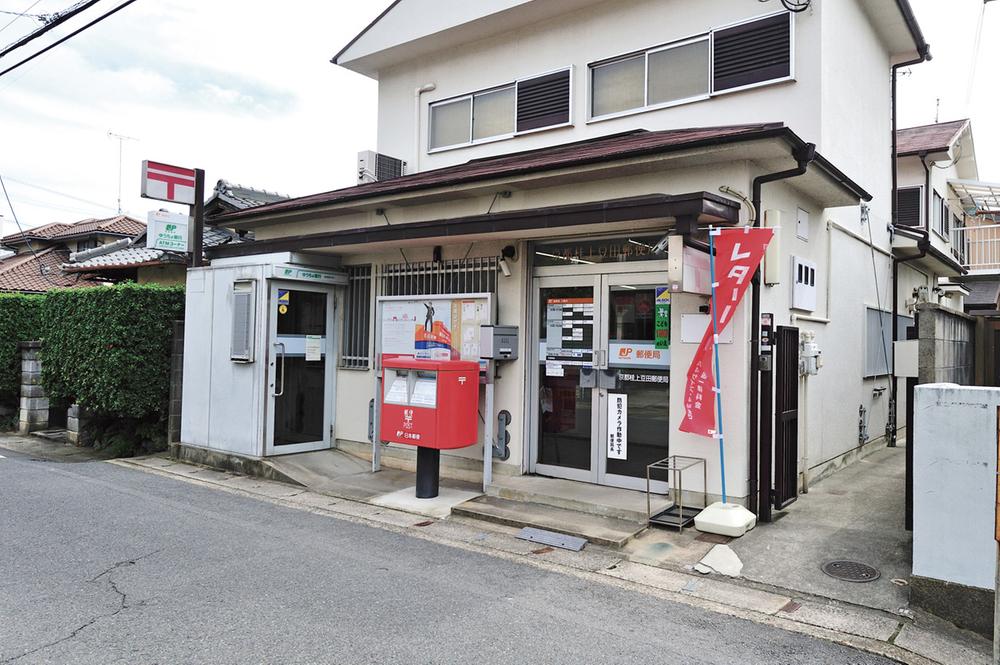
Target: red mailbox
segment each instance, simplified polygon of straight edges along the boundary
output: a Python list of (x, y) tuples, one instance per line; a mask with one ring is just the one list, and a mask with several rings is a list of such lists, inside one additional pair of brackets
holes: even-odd
[(380, 440), (417, 446), (416, 493), (417, 498), (431, 498), (438, 495), (439, 484), (440, 450), (467, 447), (475, 444), (478, 438), (479, 366), (477, 362), (423, 360), (406, 357), (383, 359), (380, 429)]
[(397, 357), (383, 361), (383, 389), (380, 432), (382, 440), (391, 442), (435, 449), (453, 449), (474, 445), (478, 439), (479, 365), (470, 361), (437, 361)]

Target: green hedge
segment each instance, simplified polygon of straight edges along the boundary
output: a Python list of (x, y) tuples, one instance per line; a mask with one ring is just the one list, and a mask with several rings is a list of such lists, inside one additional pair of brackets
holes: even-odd
[(40, 314), (44, 296), (19, 294), (0, 294), (0, 403), (13, 404), (18, 401), (20, 390), (20, 355), (18, 342), (36, 339), (41, 335)]
[(76, 403), (98, 415), (125, 418), (165, 417), (169, 388), (172, 321), (183, 318), (184, 288), (123, 283), (110, 287), (55, 290), (46, 294), (41, 307), (41, 323), (45, 334), (42, 351), (42, 382), (50, 399)]

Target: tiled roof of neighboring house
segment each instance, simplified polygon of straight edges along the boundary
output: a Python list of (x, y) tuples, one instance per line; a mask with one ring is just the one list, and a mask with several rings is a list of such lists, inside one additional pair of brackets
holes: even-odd
[[(61, 267), (64, 272), (71, 273), (92, 272), (96, 271), (133, 268), (151, 265), (174, 264), (186, 264), (186, 258), (179, 254), (146, 247), (146, 235), (142, 234), (128, 243), (120, 246), (116, 243), (72, 255)], [(234, 242), (241, 242), (240, 238), (233, 232), (215, 227), (206, 226), (203, 235), (203, 247), (208, 248)]]
[(35, 254), (28, 252), (0, 261), (0, 292), (44, 292), (55, 288), (79, 286), (95, 286), (99, 284), (78, 275), (66, 275), (61, 272), (60, 267), (69, 257), (69, 251), (51, 247), (37, 251), (37, 260)]
[(897, 156), (910, 156), (925, 153), (946, 152), (961, 135), (969, 123), (968, 118), (954, 121), (901, 129), (897, 131)]
[(965, 311), (976, 310), (997, 310), (1000, 305), (1000, 279), (966, 279), (961, 282), (970, 292), (964, 299)]
[(54, 241), (73, 238), (93, 233), (131, 237), (140, 233), (145, 230), (145, 223), (125, 215), (118, 215), (113, 217), (100, 219), (86, 219), (71, 224), (59, 223), (52, 223), (29, 229), (22, 233), (11, 234), (0, 239), (0, 244), (6, 245), (19, 244), (25, 241), (37, 240)]
[(220, 209), (237, 210), (260, 206), (266, 204), (289, 199), (290, 197), (273, 192), (246, 187), (220, 179), (215, 186), (213, 197), (205, 204), (209, 207), (214, 201), (218, 201)]
[[(783, 123), (761, 123), (757, 124), (655, 131), (640, 130), (529, 151), (484, 158), (449, 167), (426, 171), (389, 180), (367, 183), (343, 189), (291, 199), (222, 215), (216, 221), (223, 223), (238, 219), (407, 192), (538, 172), (651, 155), (681, 149), (690, 149), (740, 141), (795, 136)], [(838, 174), (844, 183), (851, 183), (843, 174)], [(833, 169), (832, 165), (824, 161), (824, 168)]]

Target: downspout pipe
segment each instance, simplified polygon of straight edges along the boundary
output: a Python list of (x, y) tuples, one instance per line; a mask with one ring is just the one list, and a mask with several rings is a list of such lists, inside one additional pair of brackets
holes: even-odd
[[(759, 463), (758, 449), (760, 416), (759, 412), (760, 334), (761, 284), (762, 280), (759, 266), (752, 277), (751, 312), (751, 337), (749, 406), (750, 416), (748, 444), (749, 476), (749, 510), (759, 515), (761, 511), (761, 503), (770, 504), (770, 491), (762, 496), (758, 473)], [(764, 184), (797, 177), (806, 174), (809, 164), (816, 159), (816, 146), (810, 142), (793, 149), (792, 154), (797, 163), (795, 168), (761, 175), (754, 178), (752, 185), (751, 201), (756, 213), (752, 225), (759, 228), (762, 224), (762, 188)]]
[[(918, 41), (918, 58), (893, 65), (891, 69), (891, 166), (891, 233), (895, 233), (899, 226), (898, 219), (898, 69), (911, 66), (933, 59), (929, 47), (920, 34), (915, 19), (911, 20), (912, 14), (908, 14), (907, 21), (912, 30), (916, 27), (915, 36), (921, 37)], [(890, 446), (895, 446), (898, 420), (896, 410), (898, 389), (895, 371), (895, 343), (898, 339), (898, 327), (895, 323), (895, 318), (898, 313), (898, 260), (894, 258), (892, 262), (892, 339), (893, 343), (890, 350), (890, 403), (891, 421), (888, 425)]]

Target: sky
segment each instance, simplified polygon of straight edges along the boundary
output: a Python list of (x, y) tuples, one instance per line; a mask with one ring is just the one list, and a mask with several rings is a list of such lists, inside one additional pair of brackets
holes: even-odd
[[(331, 57), (389, 4), (389, 0), (278, 3), (261, 0), (141, 0), (11, 74), (0, 77), (0, 172), (23, 227), (115, 215), (120, 182), (123, 212), (141, 218), (162, 204), (139, 197), (141, 160), (146, 159), (205, 169), (208, 191), (219, 178), (296, 197), (354, 184), (357, 151), (376, 148), (377, 82), (328, 63)], [(993, 121), (990, 112), (1000, 106), (1000, 89), (992, 84), (1000, 58), (1000, 1), (986, 6), (974, 85), (970, 86), (976, 31), (983, 5), (980, 0), (911, 0), (935, 59), (912, 68), (900, 79), (900, 127), (972, 117), (981, 180), (1000, 182), (1000, 124)], [(34, 20), (0, 13), (0, 45), (5, 45), (39, 25)], [(74, 0), (37, 0), (30, 12), (49, 13), (63, 9)], [(16, 231), (9, 207), (0, 199), (0, 235)], [(0, 0), (0, 11), (23, 12), (35, 0)], [(83, 20), (53, 30), (49, 35), (62, 36), (98, 14), (94, 8)], [(33, 46), (0, 59), (0, 70), (35, 50)], [(109, 132), (130, 138), (121, 141), (109, 136)], [(37, 43), (51, 43), (48, 35)]]

